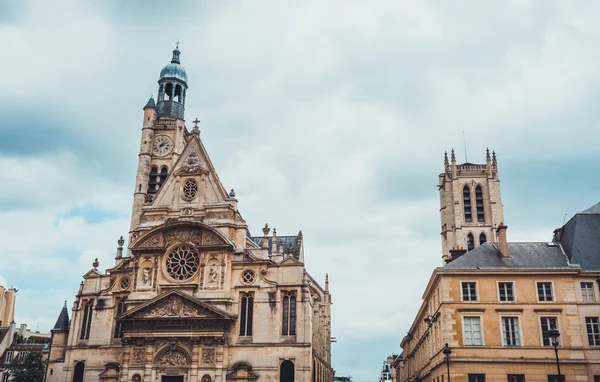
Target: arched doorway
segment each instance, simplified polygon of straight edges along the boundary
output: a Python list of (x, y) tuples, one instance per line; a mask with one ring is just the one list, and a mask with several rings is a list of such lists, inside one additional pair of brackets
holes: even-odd
[(201, 382), (212, 382), (212, 378), (208, 375), (204, 375), (201, 380)]
[(294, 364), (291, 360), (286, 360), (281, 363), (280, 370), (280, 382), (294, 382)]
[(85, 369), (85, 365), (84, 362), (79, 362), (75, 365), (73, 377), (73, 382), (83, 382), (84, 373)]

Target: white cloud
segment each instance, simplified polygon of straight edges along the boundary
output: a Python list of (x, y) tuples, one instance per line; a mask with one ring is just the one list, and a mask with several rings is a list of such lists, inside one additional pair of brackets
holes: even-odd
[[(525, 165), (568, 157), (598, 160), (594, 146), (599, 133), (589, 127), (599, 117), (591, 96), (600, 83), (597, 67), (600, 30), (595, 18), (599, 6), (594, 3), (515, 1), (509, 3), (463, 2), (436, 5), (417, 1), (380, 1), (377, 7), (363, 1), (283, 3), (241, 1), (205, 10), (194, 3), (177, 20), (164, 16), (160, 23), (124, 18), (120, 3), (61, 0), (48, 5), (22, 1), (16, 20), (0, 25), (0, 45), (7, 47), (10, 59), (0, 62), (0, 84), (0, 100), (8, 111), (26, 104), (48, 122), (48, 130), (63, 122), (65, 127), (56, 133), (55, 150), (23, 155), (0, 153), (0, 204), (0, 240), (10, 261), (0, 261), (0, 274), (19, 287), (18, 317), (47, 331), (65, 300), (75, 295), (80, 277), (98, 256), (103, 270), (111, 264), (117, 238), (127, 232), (143, 104), (156, 90), (157, 72), (168, 62), (173, 42), (180, 36), (183, 62), (190, 79), (186, 115), (202, 119), (202, 137), (226, 187), (237, 189), (241, 212), (255, 234), (266, 221), (281, 234), (305, 233), (307, 267), (318, 281), (329, 271), (334, 302), (333, 333), (342, 340), (392, 336), (398, 341), (419, 307), (423, 289), (434, 267), (440, 265), (438, 201), (435, 187), (444, 149), (462, 146), (462, 130), (467, 132), (470, 151), (482, 153), (472, 160), (481, 162), (486, 145), (498, 149), (502, 174)], [(552, 230), (544, 220), (531, 227), (518, 223), (528, 213), (506, 206), (511, 240), (549, 240)], [(106, 217), (97, 222), (68, 212), (88, 206)], [(34, 307), (41, 292), (49, 314), (37, 319)], [(361, 378), (376, 372), (379, 364), (360, 364)], [(504, 195), (519, 195), (519, 184), (502, 184)], [(65, 271), (63, 285), (46, 285), (42, 275), (53, 281)], [(0, 128), (0, 134), (13, 133), (10, 121)], [(567, 203), (566, 195), (555, 195), (554, 204)]]

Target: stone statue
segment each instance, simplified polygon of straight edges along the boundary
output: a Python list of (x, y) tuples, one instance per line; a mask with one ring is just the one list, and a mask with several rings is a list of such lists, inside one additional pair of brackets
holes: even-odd
[(212, 264), (209, 269), (209, 283), (214, 284), (218, 282), (218, 273), (217, 266), (214, 264)]
[(144, 267), (142, 270), (142, 284), (145, 285), (150, 285), (151, 283), (151, 268), (149, 267)]

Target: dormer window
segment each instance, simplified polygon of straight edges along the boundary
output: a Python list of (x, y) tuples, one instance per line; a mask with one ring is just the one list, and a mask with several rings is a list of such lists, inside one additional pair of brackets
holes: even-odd
[(471, 195), (470, 190), (468, 186), (464, 186), (463, 190), (463, 194), (464, 214), (465, 222), (472, 222), (472, 214), (471, 199)]

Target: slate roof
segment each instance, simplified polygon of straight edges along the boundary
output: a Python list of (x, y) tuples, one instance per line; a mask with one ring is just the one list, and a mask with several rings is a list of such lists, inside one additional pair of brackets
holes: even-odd
[(561, 228), (557, 230), (558, 240), (561, 244), (570, 260), (574, 264), (579, 264), (583, 270), (596, 271), (600, 271), (600, 203), (599, 203), (577, 214)]
[(579, 267), (570, 265), (567, 258), (558, 244), (540, 242), (508, 243), (510, 257), (506, 258), (502, 257), (498, 249), (498, 243), (488, 242), (470, 251), (453, 261), (440, 268), (441, 269), (564, 269), (579, 269)]
[(66, 304), (66, 300), (65, 303), (61, 311), (53, 329), (51, 330), (69, 330), (70, 324), (67, 308)]
[[(295, 259), (300, 260), (300, 241), (298, 236), (277, 236), (277, 251), (284, 254), (289, 253), (291, 245), (291, 250)], [(251, 237), (251, 240), (256, 243), (259, 248), (261, 248), (265, 237)], [(272, 237), (268, 237), (268, 253), (271, 254), (272, 252)], [(281, 251), (279, 250), (281, 246)]]

